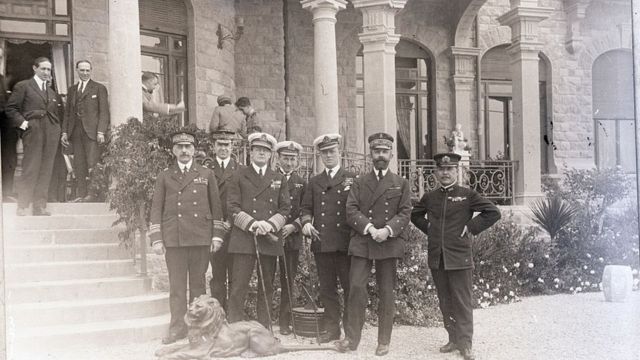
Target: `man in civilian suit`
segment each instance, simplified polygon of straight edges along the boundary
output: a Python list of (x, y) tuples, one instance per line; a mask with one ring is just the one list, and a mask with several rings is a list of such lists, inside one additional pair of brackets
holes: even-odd
[(299, 260), (299, 251), (302, 246), (302, 242), (300, 212), (300, 206), (302, 195), (305, 189), (305, 180), (299, 176), (296, 170), (299, 166), (299, 155), (303, 148), (301, 145), (293, 141), (284, 141), (277, 143), (276, 148), (280, 172), (286, 177), (289, 194), (289, 198), (291, 202), (291, 211), (288, 215), (286, 225), (280, 230), (280, 235), (284, 240), (284, 256), (278, 257), (281, 289), (281, 296), (279, 316), (279, 328), (280, 334), (285, 335), (291, 334), (292, 330), (290, 326), (291, 322), (291, 315), (290, 308), (296, 305), (289, 302), (293, 299), (293, 295), (289, 290), (293, 291)]
[(87, 60), (81, 60), (76, 63), (76, 68), (80, 81), (68, 89), (67, 107), (62, 128), (61, 143), (66, 148), (71, 144), (74, 156), (73, 164), (77, 182), (77, 200), (88, 201), (92, 200), (87, 191), (89, 173), (98, 162), (100, 155), (99, 144), (105, 143), (105, 135), (108, 130), (110, 120), (109, 113), (108, 94), (105, 86), (91, 79), (92, 64)]
[[(165, 255), (169, 277), (171, 318), (168, 335), (162, 339), (162, 344), (169, 344), (187, 336), (188, 330), (184, 320), (188, 304), (199, 296), (206, 293), (206, 274), (209, 263), (209, 253), (218, 251), (222, 246), (225, 231), (222, 221), (222, 214), (218, 189), (213, 171), (196, 163), (193, 159), (195, 151), (195, 135), (188, 132), (178, 132), (172, 136), (173, 150), (176, 160), (173, 164), (158, 175), (155, 186), (151, 208), (149, 235), (154, 252), (159, 255)], [(188, 289), (190, 298), (185, 297)]]
[(182, 101), (177, 104), (159, 103), (153, 99), (153, 93), (157, 88), (159, 84), (159, 79), (156, 74), (149, 72), (144, 72), (141, 77), (142, 81), (143, 109), (143, 118), (145, 119), (153, 117), (157, 118), (160, 115), (174, 115), (185, 111), (185, 105)]
[[(228, 321), (233, 322), (245, 320), (244, 308), (250, 280), (257, 260), (255, 242), (257, 241), (262, 278), (258, 270), (257, 314), (258, 321), (267, 328), (272, 328), (269, 319), (273, 295), (273, 282), (277, 257), (283, 255), (283, 244), (276, 235), (285, 224), (291, 208), (286, 178), (269, 167), (269, 163), (276, 141), (273, 136), (263, 133), (254, 133), (248, 137), (251, 160), (249, 165), (236, 171), (228, 185), (227, 206), (233, 223), (229, 251), (233, 256), (231, 289), (228, 305)], [(265, 290), (261, 289), (264, 282)]]
[(6, 113), (12, 125), (18, 129), (22, 138), (24, 151), (22, 166), (22, 174), (17, 186), (18, 197), (17, 216), (26, 216), (29, 205), (33, 203), (33, 215), (40, 216), (51, 215), (46, 209), (48, 191), (55, 157), (59, 144), (64, 107), (60, 97), (50, 86), (51, 76), (51, 62), (46, 57), (40, 57), (34, 60), (33, 68), (35, 77), (17, 83), (6, 107)]
[[(314, 254), (320, 285), (320, 299), (324, 307), (324, 320), (326, 332), (320, 338), (320, 342), (324, 343), (339, 339), (341, 335), (341, 329), (340, 325), (341, 313), (338, 291), (338, 280), (344, 292), (343, 303), (346, 304), (349, 296), (349, 272), (350, 260), (347, 253), (350, 239), (350, 228), (347, 222), (346, 213), (346, 204), (349, 191), (355, 180), (356, 175), (340, 167), (341, 156), (339, 148), (341, 136), (337, 134), (327, 134), (320, 136), (314, 140), (313, 145), (320, 153), (321, 159), (325, 168), (321, 173), (311, 178), (303, 197), (301, 208), (303, 234), (312, 238), (311, 250)], [(350, 336), (349, 330), (346, 326), (349, 314), (345, 305), (342, 321), (346, 336)]]
[[(212, 168), (215, 174), (219, 190), (223, 217), (227, 230), (231, 228), (227, 205), (227, 196), (228, 184), (235, 171), (241, 166), (231, 156), (233, 148), (233, 140), (237, 137), (236, 133), (228, 131), (221, 130), (213, 133), (214, 141), (215, 160)], [(211, 296), (217, 299), (222, 306), (226, 309), (226, 305), (228, 298), (228, 287), (227, 282), (231, 280), (231, 273), (232, 257), (228, 252), (230, 233), (226, 233), (222, 248), (218, 252), (212, 253), (210, 259), (212, 271), (212, 276), (210, 283)]]
[(352, 337), (336, 342), (339, 351), (355, 350), (359, 344), (364, 323), (368, 297), (367, 286), (372, 267), (375, 261), (375, 274), (379, 297), (378, 312), (378, 345), (375, 352), (376, 357), (388, 354), (395, 312), (394, 288), (397, 276), (396, 272), (397, 260), (404, 256), (404, 243), (411, 213), (411, 195), (409, 181), (389, 171), (388, 166), (392, 156), (393, 137), (385, 133), (372, 134), (368, 139), (374, 170), (356, 180), (347, 200), (347, 218), (352, 230), (349, 251), (351, 258), (349, 298), (347, 302), (349, 313), (348, 327)]

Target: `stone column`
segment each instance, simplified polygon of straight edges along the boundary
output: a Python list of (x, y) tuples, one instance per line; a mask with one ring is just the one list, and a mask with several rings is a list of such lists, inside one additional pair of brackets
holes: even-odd
[(474, 122), (472, 118), (472, 95), (475, 90), (475, 72), (476, 74), (475, 64), (481, 49), (474, 48), (451, 47), (452, 73), (451, 79), (454, 92), (454, 111), (453, 116), (455, 125), (461, 125), (461, 129), (467, 136), (469, 145), (473, 146), (474, 142), (472, 141), (471, 136), (474, 132), (472, 131)]
[(337, 70), (336, 39), (335, 32), (336, 15), (339, 10), (346, 8), (347, 0), (301, 0), (302, 8), (312, 11), (314, 28), (314, 98), (316, 126), (316, 136), (327, 133), (339, 133), (339, 125)]
[(137, 0), (109, 0), (109, 87), (111, 126), (114, 127), (126, 122), (129, 117), (135, 117), (142, 120), (141, 62), (139, 11)]
[[(397, 122), (395, 88), (395, 47), (400, 39), (400, 35), (395, 33), (395, 14), (405, 6), (407, 0), (352, 0), (353, 5), (363, 13), (363, 31), (358, 35), (363, 47), (364, 75), (364, 96), (365, 140), (371, 134), (378, 132), (385, 132), (397, 138)], [(390, 167), (393, 171), (397, 171), (397, 161), (391, 161)], [(394, 158), (397, 158), (397, 147), (394, 147)]]
[(541, 189), (541, 172), (540, 159), (541, 153), (539, 136), (540, 132), (539, 81), (538, 71), (539, 53), (542, 45), (538, 40), (538, 23), (549, 17), (553, 10), (549, 8), (542, 8), (537, 6), (537, 0), (511, 0), (512, 9), (497, 19), (501, 24), (511, 27), (512, 33), (512, 44), (507, 50), (511, 57), (513, 109), (513, 125), (512, 132), (513, 136), (510, 140), (513, 156), (517, 162), (515, 174), (515, 187), (514, 191), (517, 204), (524, 205), (542, 196)]

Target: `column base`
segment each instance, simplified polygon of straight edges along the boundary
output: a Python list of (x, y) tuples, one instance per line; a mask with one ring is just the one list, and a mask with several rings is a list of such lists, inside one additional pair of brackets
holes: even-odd
[(527, 206), (533, 203), (534, 202), (544, 198), (545, 194), (541, 192), (533, 193), (534, 192), (531, 192), (527, 193), (516, 193), (514, 197), (515, 197), (515, 205), (522, 205)]

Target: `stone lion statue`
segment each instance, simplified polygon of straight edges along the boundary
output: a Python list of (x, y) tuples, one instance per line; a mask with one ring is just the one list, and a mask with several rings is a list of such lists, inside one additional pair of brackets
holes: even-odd
[(216, 299), (204, 294), (195, 299), (189, 306), (185, 319), (188, 329), (188, 344), (174, 344), (165, 346), (156, 351), (155, 355), (162, 360), (194, 360), (240, 356), (245, 357), (257, 357), (274, 355), (293, 351), (316, 350), (335, 350), (335, 346), (302, 346), (298, 345), (288, 346), (282, 345), (266, 328), (256, 321), (243, 321), (230, 324), (226, 321), (224, 310)]

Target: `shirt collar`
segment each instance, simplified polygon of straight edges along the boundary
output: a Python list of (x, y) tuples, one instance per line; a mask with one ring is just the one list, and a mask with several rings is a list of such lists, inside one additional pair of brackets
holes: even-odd
[(229, 165), (230, 159), (231, 158), (224, 159), (224, 160), (219, 158), (219, 157), (216, 156), (216, 162), (217, 160), (218, 164), (223, 163), (223, 164), (225, 168)]
[(192, 167), (193, 160), (191, 160), (186, 164), (185, 164), (178, 162), (178, 165), (181, 171), (184, 171), (186, 167), (186, 169), (191, 169)]
[(82, 87), (86, 87), (88, 83), (88, 79), (86, 82), (81, 80), (79, 80), (78, 85), (78, 90), (82, 89)]
[(257, 166), (256, 164), (252, 162), (251, 164), (255, 171), (255, 172), (259, 174), (261, 169), (263, 175), (266, 174), (267, 164), (261, 167)]
[(39, 88), (42, 89), (42, 88), (44, 81), (37, 76), (34, 76), (34, 78)]
[[(341, 166), (340, 167), (340, 164), (337, 165), (331, 169), (332, 172), (330, 176), (332, 179), (339, 171)], [(328, 174), (329, 168), (326, 168), (324, 172)]]
[[(387, 167), (386, 169), (382, 169), (383, 178), (385, 175), (386, 177), (386, 175), (389, 170)], [(375, 174), (377, 177), (378, 175), (379, 170), (375, 170), (374, 168)]]
[(144, 83), (143, 85), (142, 83), (142, 87), (143, 91), (144, 91), (150, 94), (152, 93), (152, 90), (149, 90)]
[(453, 183), (447, 186), (441, 186), (441, 190), (447, 192), (451, 190), (454, 185), (456, 185), (457, 181), (454, 181)]

